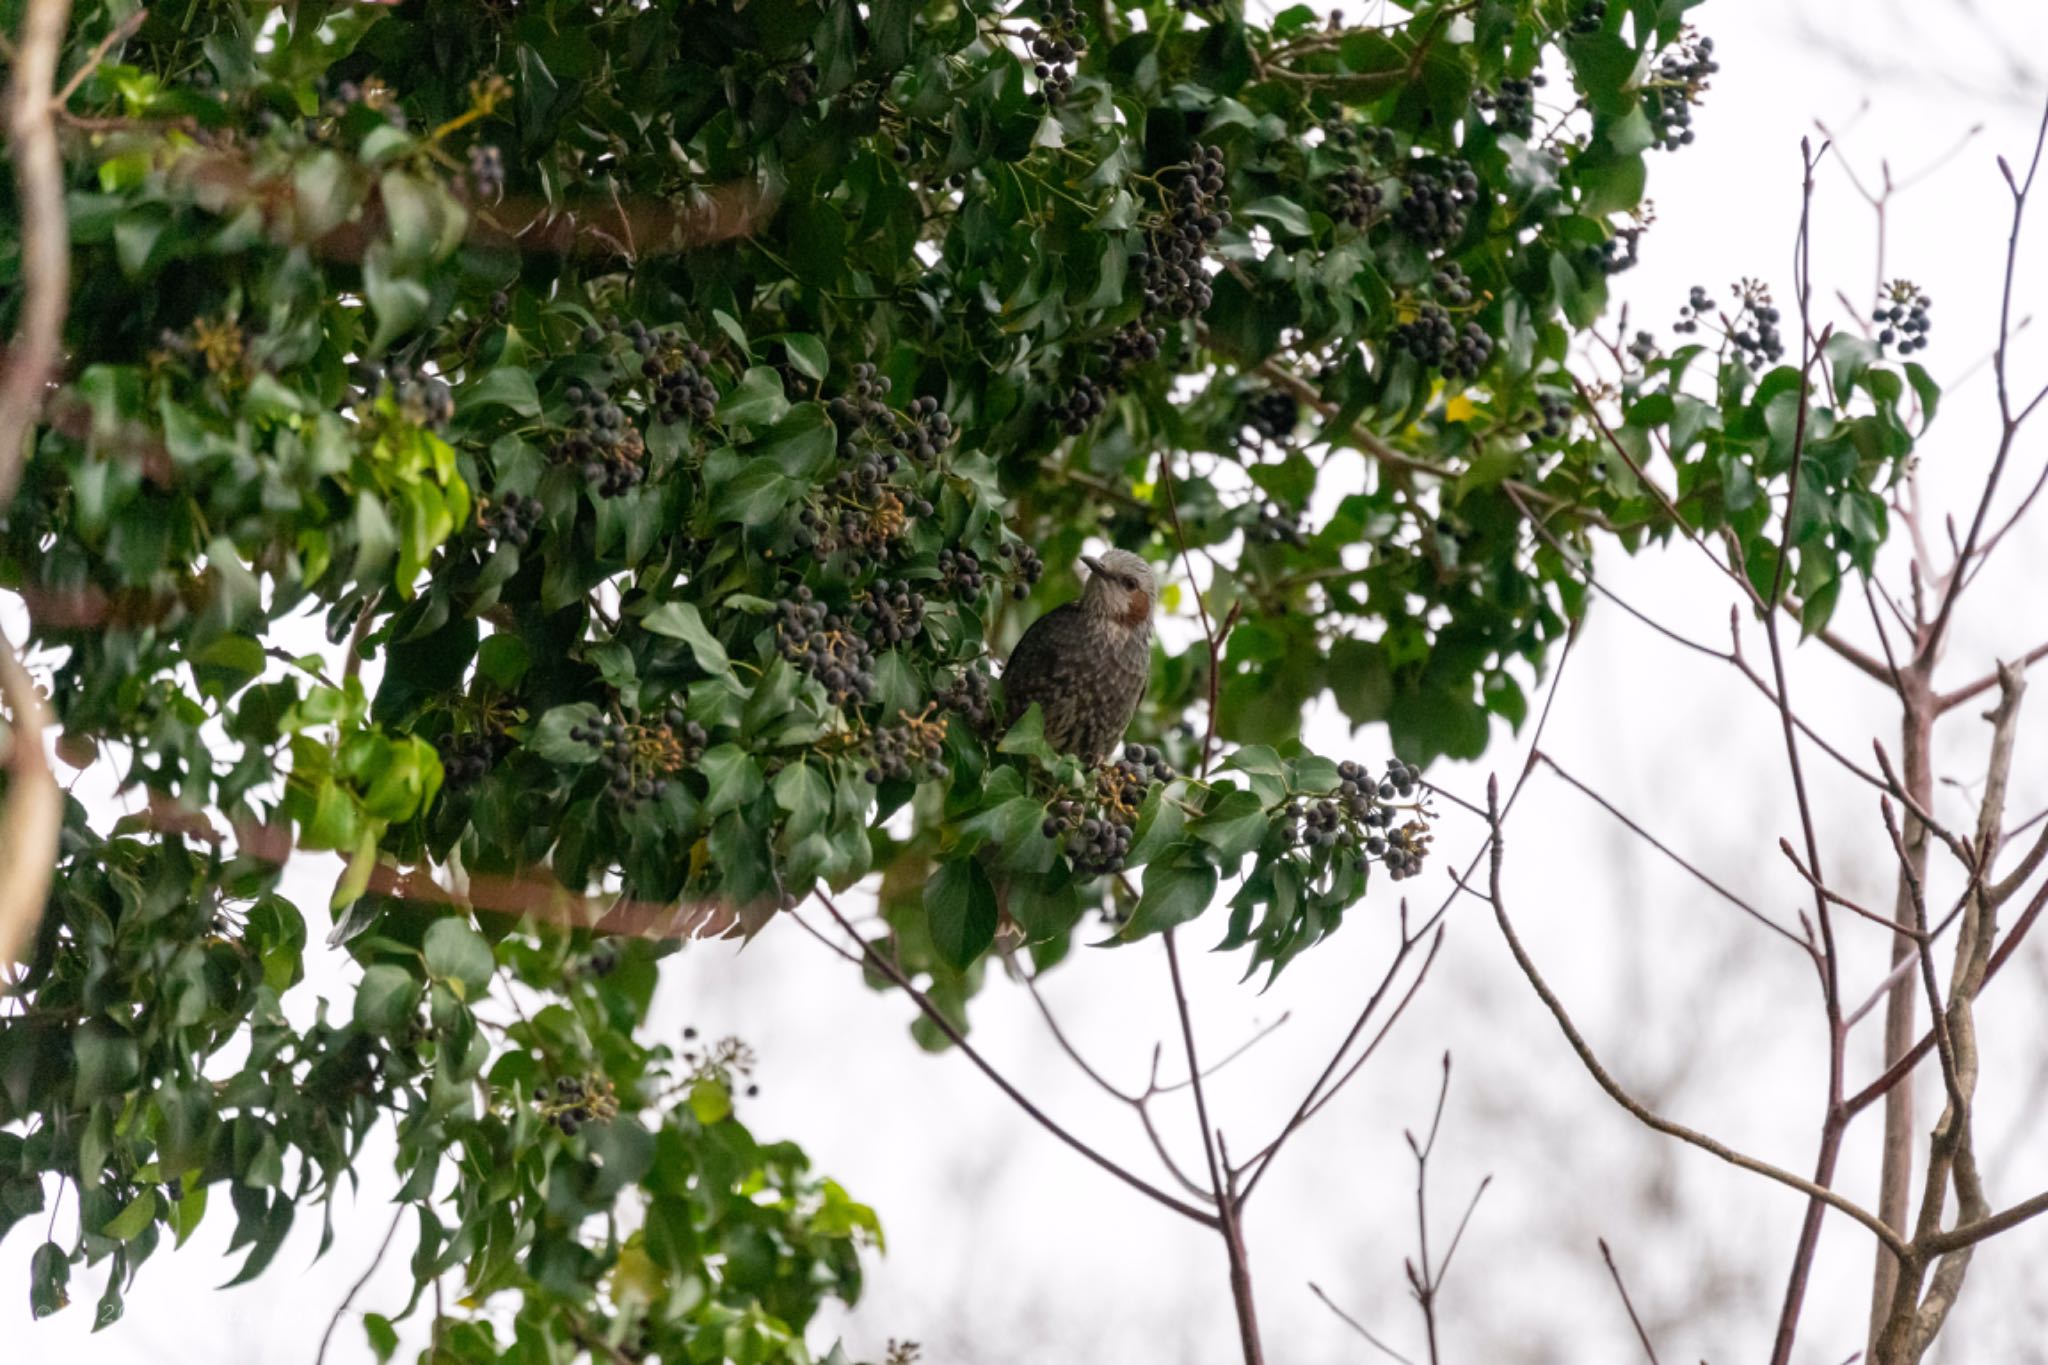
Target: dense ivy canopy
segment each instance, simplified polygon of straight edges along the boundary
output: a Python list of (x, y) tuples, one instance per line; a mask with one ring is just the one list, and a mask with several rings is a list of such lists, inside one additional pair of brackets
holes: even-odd
[[(678, 1360), (807, 1361), (802, 1331), (824, 1296), (854, 1297), (875, 1215), (735, 1115), (744, 1049), (643, 1036), (665, 932), (751, 930), (813, 890), (878, 879), (892, 954), (960, 1024), (1005, 909), (1042, 968), (1056, 963), (1091, 910), (1122, 940), (1197, 919), (1269, 973), (1335, 929), (1376, 874), (1415, 871), (1429, 840), (1419, 767), (1480, 752), (1586, 603), (1582, 557), (1604, 538), (1630, 549), (1687, 522), (1733, 536), (1760, 591), (1777, 572), (1774, 508), (1802, 415), (1810, 435), (1790, 536), (1792, 602), (1814, 628), (1884, 535), (1883, 491), (1911, 444), (1898, 405), (1926, 376), (1839, 337), (1809, 414), (1765, 295), (1738, 298), (1718, 349), (1615, 343), (1597, 395), (1566, 369), (1644, 236), (1646, 160), (1688, 142), (1712, 47), (1681, 24), (1693, 0), (1429, 0), (1363, 27), (1294, 7), (1259, 27), (1225, 4), (972, 7), (915, 0), (337, 5), (304, 0), (153, 13), (75, 90), (64, 120), (75, 275), (62, 377), (0, 541), (0, 582), (24, 603), (71, 761), (103, 770), (146, 810), (114, 824), (71, 806), (56, 894), (0, 1040), (0, 1230), (45, 1208), (48, 1175), (77, 1185), (81, 1235), (37, 1256), (38, 1311), (61, 1307), (71, 1264), (112, 1259), (103, 1318), (142, 1259), (226, 1198), (256, 1276), (309, 1202), (327, 1203), (373, 1125), (395, 1120), (419, 1284), (459, 1268), (473, 1303), (516, 1290), (514, 1318), (446, 1323), (449, 1359), (537, 1361), (596, 1344)], [(1002, 718), (998, 659), (1036, 612), (1075, 593), (1077, 555), (1110, 543), (1155, 561), (1169, 621), (1131, 740), (1157, 749), (1093, 773)], [(300, 1030), (284, 1014), (318, 910), (277, 894), (282, 849), (339, 851), (335, 938), (363, 967), (358, 993)], [(1353, 723), (1385, 722), (1395, 760), (1384, 771), (1301, 750), (1303, 710), (1327, 691)], [(65, 71), (136, 7), (78, 4)], [(1675, 467), (1677, 509), (1638, 479), (1654, 457)], [(0, 273), (18, 261), (14, 203), (0, 219)]]

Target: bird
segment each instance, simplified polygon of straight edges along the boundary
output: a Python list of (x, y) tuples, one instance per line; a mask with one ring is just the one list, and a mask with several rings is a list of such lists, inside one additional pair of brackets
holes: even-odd
[(1044, 737), (1052, 747), (1095, 767), (1114, 753), (1143, 695), (1149, 677), (1152, 622), (1158, 594), (1152, 567), (1139, 554), (1112, 548), (1101, 555), (1080, 557), (1090, 572), (1080, 599), (1056, 606), (1034, 621), (1013, 648), (1002, 675), (1008, 723), (1014, 725), (1035, 702), (1041, 708)]

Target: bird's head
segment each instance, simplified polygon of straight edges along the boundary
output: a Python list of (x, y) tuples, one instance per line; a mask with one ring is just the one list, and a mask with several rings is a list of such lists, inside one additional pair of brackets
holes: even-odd
[(1090, 571), (1082, 601), (1084, 610), (1097, 617), (1114, 621), (1128, 629), (1148, 631), (1158, 596), (1153, 570), (1144, 558), (1123, 549), (1111, 549), (1099, 556), (1082, 556), (1081, 561)]

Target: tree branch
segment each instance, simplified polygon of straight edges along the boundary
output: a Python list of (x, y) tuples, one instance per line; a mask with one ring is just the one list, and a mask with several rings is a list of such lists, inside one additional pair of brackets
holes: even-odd
[(70, 248), (64, 198), (64, 172), (53, 123), (52, 88), (70, 9), (69, 0), (29, 0), (15, 47), (9, 91), (10, 141), (15, 168), (21, 238), (19, 274), (24, 292), (19, 324), (0, 383), (0, 509), (12, 501), (26, 457), (25, 446), (58, 358), (70, 283)]
[(1567, 1011), (1524, 948), (1508, 917), (1501, 885), (1504, 842), (1500, 828), (1497, 779), (1488, 780), (1489, 825), (1492, 831), (1488, 899), (1504, 938), (1521, 971), (1555, 1019), (1570, 1046), (1593, 1079), (1612, 1100), (1645, 1126), (1698, 1148), (1734, 1166), (1768, 1178), (1839, 1211), (1861, 1224), (1896, 1255), (1904, 1256), (1908, 1248), (1896, 1233), (1867, 1211), (1832, 1190), (1776, 1166), (1733, 1149), (1707, 1135), (1659, 1115), (1635, 1099), (1605, 1068), (1579, 1031)]

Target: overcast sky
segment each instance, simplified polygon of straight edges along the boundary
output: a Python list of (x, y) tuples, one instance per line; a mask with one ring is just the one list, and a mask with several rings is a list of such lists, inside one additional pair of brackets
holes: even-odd
[[(1445, 1050), (1457, 1067), (1430, 1185), (1439, 1248), (1480, 1177), (1492, 1174), (1439, 1310), (1447, 1361), (1597, 1362), (1641, 1359), (1594, 1243), (1607, 1236), (1665, 1360), (1751, 1361), (1766, 1353), (1803, 1200), (1641, 1130), (1594, 1089), (1508, 957), (1483, 906), (1456, 908), (1443, 958), (1380, 1057), (1290, 1148), (1248, 1211), (1248, 1240), (1270, 1361), (1376, 1359), (1305, 1287), (1312, 1279), (1400, 1351), (1422, 1349), (1400, 1265), (1414, 1250), (1413, 1172), (1400, 1133), (1427, 1123)], [(847, 1330), (856, 1354), (876, 1359), (887, 1336), (921, 1339), (933, 1365), (1237, 1360), (1221, 1245), (1110, 1181), (1025, 1121), (960, 1057), (921, 1055), (907, 1039), (908, 1002), (875, 993), (793, 925), (778, 923), (747, 949), (700, 945), (670, 961), (652, 1027), (739, 1034), (760, 1053), (762, 1094), (743, 1113), (759, 1134), (793, 1137), (883, 1219), (890, 1243)], [(2048, 8), (2032, 2), (1712, 1), (1696, 13), (1723, 63), (1691, 148), (1652, 165), (1658, 223), (1620, 289), (1638, 325), (1665, 331), (1690, 287), (1757, 275), (1788, 299), (1801, 137), (1825, 120), (1867, 182), (1886, 158), (1901, 181), (1983, 131), (1891, 209), (1888, 274), (1913, 277), (1935, 298), (1929, 368), (1953, 388), (1922, 458), (1930, 500), (1963, 515), (1992, 443), (1988, 354), (2008, 207), (1993, 155), (2024, 156), (2046, 90), (2023, 54), (2048, 53)], [(1810, 1167), (1820, 1111), (1824, 1037), (1810, 969), (1619, 832), (1597, 809), (1553, 780), (1532, 785), (1510, 826), (1509, 899), (1524, 939), (1611, 1067), (1653, 1104), (1795, 1170)], [(1605, 604), (1596, 606), (1560, 689), (1545, 749), (1754, 902), (1790, 919), (1802, 896), (1774, 846), (1796, 827), (1774, 718), (1732, 673), (1685, 655)], [(41, 1325), (27, 1319), (29, 1227), (0, 1244), (0, 1334), (12, 1359), (160, 1365), (309, 1361), (320, 1331), (388, 1225), (387, 1143), (366, 1154), (362, 1199), (338, 1209), (335, 1247), (315, 1263), (318, 1219), (306, 1218), (264, 1278), (229, 1292), (224, 1206), (187, 1248), (146, 1265), (116, 1329), (88, 1334), (99, 1271), (75, 1276), (72, 1309)], [(1196, 952), (1217, 935), (1206, 920), (1186, 937), (1204, 1052), (1215, 1057), (1285, 1010), (1291, 1021), (1214, 1082), (1210, 1103), (1240, 1153), (1263, 1143), (1317, 1072), (1386, 961), (1395, 901), (1384, 885), (1265, 996), (1235, 983), (1242, 959)], [(2041, 1111), (2047, 944), (2036, 940), (1986, 1000), (1980, 1128), (1994, 1204), (2048, 1187), (2048, 1146), (2029, 1134)], [(1114, 1080), (1135, 1086), (1172, 1019), (1162, 955), (1153, 944), (1076, 955), (1046, 986), (1071, 1036)], [(975, 1003), (975, 1042), (1048, 1110), (1150, 1175), (1143, 1135), (1056, 1051), (1022, 991), (995, 982)], [(2048, 1291), (2030, 1271), (2048, 1250), (2048, 1218), (1981, 1250), (1941, 1360), (2048, 1361)], [(2048, 535), (2039, 523), (1988, 572), (1958, 628), (1949, 682), (2048, 638)], [(1621, 596), (1697, 639), (1726, 640), (1727, 588), (1691, 550), (1599, 565)], [(1861, 1346), (1872, 1248), (1860, 1229), (1831, 1218), (1798, 1360), (1835, 1365)], [(1888, 858), (1867, 792), (1811, 764), (1826, 860), (1851, 893), (1888, 904)], [(1873, 276), (1871, 215), (1831, 162), (1814, 206), (1817, 283), (1869, 309)], [(1793, 696), (1846, 752), (1896, 728), (1881, 691), (1813, 650), (1795, 657)], [(1429, 875), (1407, 888), (1431, 909), (1478, 842), (1471, 823), (1445, 819)], [(1513, 774), (1527, 740), (1501, 729), (1484, 764), (1432, 771), (1433, 780), (1477, 798), (1491, 769)], [(2011, 809), (2030, 813), (2048, 800), (2042, 725), (2024, 725)], [(1379, 765), (1386, 736), (1319, 713), (1311, 737), (1321, 751)], [(1965, 711), (1938, 735), (1950, 776), (1981, 775), (1984, 726)], [(1844, 1192), (1873, 1197), (1876, 1111), (1843, 1151)], [(1883, 935), (1847, 928), (1849, 994), (1860, 998), (1881, 971)], [(356, 974), (316, 937), (298, 1010)], [(407, 1297), (404, 1239), (357, 1304), (393, 1312)], [(2037, 216), (2018, 312), (2048, 300), (2048, 226)], [(1190, 1169), (1201, 1163), (1190, 1116), (1167, 1105), (1161, 1120)], [(311, 859), (291, 877), (304, 905), (323, 904), (333, 870)], [(328, 1359), (368, 1361), (359, 1325), (349, 1320)], [(1876, 1025), (1859, 1035), (1851, 1077), (1872, 1075)], [(2048, 459), (2044, 425), (2014, 455), (2021, 471)], [(2048, 347), (2022, 346), (2023, 371), (2048, 380)], [(1943, 809), (1962, 812), (1967, 793), (1945, 788)]]

